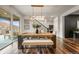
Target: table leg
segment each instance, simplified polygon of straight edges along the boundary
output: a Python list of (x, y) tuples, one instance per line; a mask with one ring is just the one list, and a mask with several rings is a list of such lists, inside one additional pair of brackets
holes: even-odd
[(75, 41), (76, 35), (74, 32), (73, 37), (73, 41)]
[(22, 46), (22, 52), (25, 53), (26, 49), (25, 51), (25, 46)]

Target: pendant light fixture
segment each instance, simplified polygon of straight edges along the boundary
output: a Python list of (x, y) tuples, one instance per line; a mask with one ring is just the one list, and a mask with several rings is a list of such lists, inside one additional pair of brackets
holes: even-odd
[(30, 5), (33, 7), (44, 7), (44, 5)]
[[(41, 10), (40, 14), (41, 16), (37, 16), (40, 17), (42, 20), (42, 11), (42, 7), (44, 7), (44, 5), (31, 5), (33, 8), (33, 18), (35, 18), (34, 10), (35, 11), (34, 9), (36, 8), (40, 8), (40, 12)], [(38, 11), (38, 10), (37, 9), (37, 11)]]

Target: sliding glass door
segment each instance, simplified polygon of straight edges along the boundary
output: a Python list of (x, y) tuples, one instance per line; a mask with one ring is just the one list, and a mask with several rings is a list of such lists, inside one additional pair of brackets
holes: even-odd
[(20, 18), (18, 16), (14, 15), (13, 16), (12, 27), (13, 37), (16, 38), (17, 38), (17, 36), (20, 30)]
[(10, 13), (7, 11), (1, 8), (0, 9), (0, 40), (9, 39), (11, 34), (10, 33), (10, 25), (11, 27), (10, 22), (11, 22), (10, 17)]

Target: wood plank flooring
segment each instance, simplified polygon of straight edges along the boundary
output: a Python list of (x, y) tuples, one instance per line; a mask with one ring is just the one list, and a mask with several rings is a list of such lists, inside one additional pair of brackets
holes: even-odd
[(63, 40), (59, 39), (58, 38), (57, 43), (56, 54), (78, 54), (79, 52), (79, 39), (75, 39), (75, 40), (71, 38), (67, 38), (65, 39), (61, 39)]
[(56, 45), (56, 50), (53, 50), (52, 46), (51, 48), (46, 47), (48, 48), (39, 48), (41, 49), (37, 48), (26, 49), (25, 53), (22, 52), (22, 50), (18, 50), (20, 51), (17, 53), (22, 54), (79, 54), (79, 39), (75, 39), (75, 40), (71, 38), (61, 39), (62, 38), (57, 38)]

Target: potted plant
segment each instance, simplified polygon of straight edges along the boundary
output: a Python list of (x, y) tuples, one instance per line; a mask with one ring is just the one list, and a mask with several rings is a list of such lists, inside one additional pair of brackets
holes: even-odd
[(36, 30), (36, 33), (40, 33), (39, 32), (38, 28), (42, 26), (38, 24), (33, 24), (33, 28), (37, 29)]

